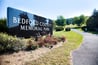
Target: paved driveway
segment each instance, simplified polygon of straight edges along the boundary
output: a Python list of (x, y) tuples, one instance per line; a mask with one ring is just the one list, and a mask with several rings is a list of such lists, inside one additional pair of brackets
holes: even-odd
[(72, 59), (73, 65), (98, 65), (98, 35), (85, 32), (83, 32), (73, 29), (73, 31), (77, 32), (83, 35), (84, 39), (83, 37), (83, 41), (80, 47), (72, 52)]

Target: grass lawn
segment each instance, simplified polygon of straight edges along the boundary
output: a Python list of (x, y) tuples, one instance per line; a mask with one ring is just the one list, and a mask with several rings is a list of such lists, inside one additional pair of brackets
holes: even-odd
[(70, 58), (70, 52), (80, 46), (81, 43), (83, 38), (82, 35), (79, 34), (72, 31), (68, 32), (62, 31), (60, 32), (54, 32), (54, 36), (65, 36), (67, 40), (63, 45), (63, 46), (53, 49), (52, 51), (47, 53), (42, 57), (37, 60), (34, 61), (30, 64), (27, 65), (70, 65), (71, 61), (70, 63), (71, 56)]

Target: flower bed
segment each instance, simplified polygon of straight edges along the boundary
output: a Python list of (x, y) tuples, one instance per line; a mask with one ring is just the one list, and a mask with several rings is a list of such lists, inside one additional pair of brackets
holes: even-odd
[(0, 53), (13, 52), (17, 52), (23, 50), (21, 51), (25, 51), (26, 49), (26, 51), (33, 50), (37, 49), (37, 48), (45, 46), (44, 47), (52, 48), (54, 44), (55, 45), (59, 42), (65, 42), (66, 40), (66, 38), (64, 37), (56, 37), (49, 35), (48, 35), (44, 37), (40, 37), (39, 36), (38, 41), (34, 41), (36, 40), (33, 38), (29, 38), (27, 39), (23, 38), (23, 39), (15, 37), (16, 36), (11, 36), (7, 34), (3, 33), (0, 33)]

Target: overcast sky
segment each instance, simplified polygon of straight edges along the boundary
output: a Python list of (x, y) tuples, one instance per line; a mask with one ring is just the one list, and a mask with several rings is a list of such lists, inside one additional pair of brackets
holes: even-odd
[(0, 0), (0, 18), (8, 17), (7, 16), (7, 7), (10, 7), (18, 9), (24, 11), (34, 14), (48, 18), (52, 19), (56, 19), (57, 17), (57, 16), (61, 15), (65, 17), (66, 18), (68, 18), (81, 15), (82, 14), (87, 15), (87, 16), (92, 14), (92, 13), (95, 8), (98, 9), (98, 0)]

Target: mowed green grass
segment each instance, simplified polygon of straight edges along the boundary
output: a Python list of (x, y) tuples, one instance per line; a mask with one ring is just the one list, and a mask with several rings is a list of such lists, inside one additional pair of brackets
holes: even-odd
[(82, 35), (79, 34), (72, 31), (68, 32), (62, 31), (58, 32), (54, 32), (54, 36), (65, 36), (66, 37), (66, 41), (63, 45), (63, 46), (53, 49), (52, 50), (52, 51), (45, 54), (44, 55), (44, 56), (34, 61), (30, 64), (28, 65), (70, 65), (71, 61), (70, 63), (71, 58), (70, 55), (71, 51), (75, 49), (80, 46), (81, 43), (83, 38)]

